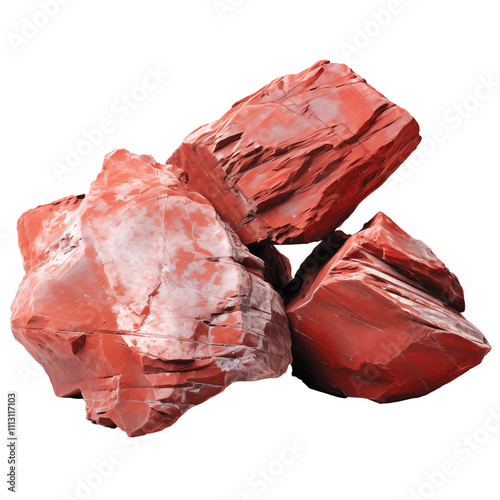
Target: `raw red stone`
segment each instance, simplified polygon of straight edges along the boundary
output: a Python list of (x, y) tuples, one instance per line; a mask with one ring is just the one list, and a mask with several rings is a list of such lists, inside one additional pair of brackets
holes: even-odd
[(292, 269), (289, 259), (284, 255), (273, 245), (266, 245), (251, 248), (252, 253), (261, 259), (265, 263), (264, 278), (265, 280), (272, 285), (275, 290), (282, 295), (292, 279)]
[(179, 183), (173, 169), (157, 164), (150, 156), (136, 156), (122, 150), (108, 156), (101, 172), (87, 196), (71, 197), (29, 211), (20, 218), (18, 229), (26, 274), (12, 308), (12, 327), (15, 336), (45, 369), (58, 396), (85, 398), (87, 405), (87, 419), (106, 426), (117, 426), (133, 436), (159, 431), (175, 422), (185, 411), (219, 393), (232, 382), (281, 376), (291, 362), (289, 330), (282, 300), (263, 279), (264, 264), (243, 246), (236, 235), (221, 221), (208, 201), (198, 194), (186, 191)]
[(484, 336), (459, 314), (464, 308), (463, 291), (457, 279), (425, 244), (412, 238), (380, 212), (362, 231), (349, 237), (339, 231), (322, 243), (304, 264), (291, 290), (295, 289), (295, 296), (287, 306), (293, 340), (294, 374), (312, 388), (334, 395), (368, 398), (381, 403), (422, 396), (444, 385), (480, 363), (491, 348)]
[(190, 188), (202, 194), (213, 204), (221, 218), (230, 224), (246, 245), (260, 242), (301, 243), (321, 240), (341, 224), (364, 198), (381, 185), (402, 163), (417, 146), (420, 140), (418, 124), (406, 111), (392, 103), (344, 65), (321, 61), (301, 73), (277, 79), (254, 94), (237, 103), (220, 119), (191, 133), (167, 162), (181, 166), (183, 178)]

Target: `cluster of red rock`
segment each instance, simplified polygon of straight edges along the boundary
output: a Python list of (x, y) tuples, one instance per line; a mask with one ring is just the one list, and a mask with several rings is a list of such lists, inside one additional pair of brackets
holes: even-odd
[[(106, 157), (102, 171), (86, 196), (69, 197), (29, 211), (18, 220), (19, 239), (26, 273), (12, 307), (12, 328), (15, 336), (45, 369), (58, 396), (85, 398), (88, 418), (97, 424), (124, 429), (132, 437), (167, 428), (190, 408), (223, 391), (231, 382), (281, 376), (292, 362), (293, 373), (312, 388), (341, 397), (353, 396), (388, 402), (425, 395), (477, 365), (491, 348), (482, 334), (459, 314), (464, 310), (463, 291), (457, 279), (426, 245), (412, 238), (381, 213), (353, 237), (336, 230), (362, 200), (383, 183), (420, 143), (418, 123), (405, 111), (388, 100), (345, 66), (321, 61), (302, 73), (277, 79), (259, 91), (235, 104), (221, 119), (190, 134), (165, 165), (120, 149)], [(310, 242), (322, 240), (292, 281), (290, 264), (273, 244)]]

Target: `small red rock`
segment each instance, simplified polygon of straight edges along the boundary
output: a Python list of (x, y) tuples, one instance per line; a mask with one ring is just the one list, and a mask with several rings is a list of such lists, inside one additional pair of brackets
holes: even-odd
[(303, 266), (288, 289), (296, 294), (287, 307), (293, 337), (294, 375), (300, 378), (310, 387), (333, 395), (367, 398), (382, 403), (422, 396), (451, 381), (481, 362), (490, 349), (486, 338), (458, 313), (464, 309), (463, 291), (457, 279), (425, 244), (412, 238), (380, 212), (362, 231), (350, 237), (340, 232), (335, 233), (319, 246)]
[(265, 266), (264, 275), (264, 279), (273, 286), (274, 289), (281, 295), (282, 295), (292, 279), (292, 269), (289, 259), (284, 255), (273, 245), (264, 245), (264, 246), (251, 247), (251, 252), (262, 260)]
[(247, 250), (201, 195), (184, 190), (172, 169), (158, 164), (149, 156), (136, 156), (122, 150), (108, 156), (98, 177), (87, 196), (71, 197), (28, 211), (17, 224), (26, 273), (12, 308), (12, 328), (15, 336), (45, 369), (58, 396), (85, 398), (87, 405), (87, 418), (99, 424), (121, 428), (132, 437), (161, 430), (175, 422), (185, 411), (219, 393), (232, 382), (281, 376), (291, 362), (289, 330), (282, 300), (263, 279), (264, 263)]
[(388, 100), (345, 65), (321, 61), (305, 71), (277, 79), (254, 94), (239, 101), (220, 119), (191, 133), (167, 162), (181, 167), (183, 179), (191, 189), (202, 194), (212, 203), (222, 219), (230, 224), (245, 244), (264, 243), (301, 243), (321, 240), (346, 220), (360, 202), (383, 183), (403, 162), (417, 146), (420, 140), (418, 124), (408, 113)]

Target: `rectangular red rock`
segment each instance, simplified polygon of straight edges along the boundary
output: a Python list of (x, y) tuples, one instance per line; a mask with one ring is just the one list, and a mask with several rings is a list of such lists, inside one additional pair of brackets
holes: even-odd
[(345, 65), (321, 61), (301, 73), (278, 78), (260, 90), (236, 103), (222, 118), (191, 133), (167, 162), (182, 167), (184, 179), (192, 189), (202, 194), (212, 203), (223, 220), (229, 223), (245, 244), (260, 243), (302, 243), (320, 240), (337, 228), (354, 210), (362, 200), (381, 185), (404, 161), (417, 146), (420, 140), (418, 124), (405, 110), (391, 102)]

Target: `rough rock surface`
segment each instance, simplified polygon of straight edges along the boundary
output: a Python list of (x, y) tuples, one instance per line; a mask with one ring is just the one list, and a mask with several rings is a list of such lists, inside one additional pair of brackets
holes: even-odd
[(491, 349), (483, 335), (459, 314), (464, 308), (463, 291), (457, 279), (425, 244), (412, 238), (380, 212), (363, 230), (350, 238), (340, 232), (333, 235), (308, 259), (298, 277), (301, 287), (286, 307), (292, 330), (293, 373), (310, 387), (337, 396), (363, 397), (382, 403), (422, 396), (444, 385), (478, 364)]
[(232, 382), (279, 376), (285, 372), (291, 360), (289, 330), (282, 300), (263, 279), (264, 263), (247, 250), (201, 195), (184, 190), (172, 169), (158, 164), (150, 156), (135, 156), (123, 150), (108, 155), (103, 168), (87, 196), (70, 197), (29, 211), (20, 218), (18, 229), (26, 274), (12, 308), (12, 327), (15, 336), (45, 369), (58, 396), (85, 398), (87, 405), (87, 419), (106, 426), (118, 426), (132, 437), (158, 431), (172, 424), (188, 409), (219, 393)]
[(265, 264), (264, 279), (273, 286), (273, 287), (279, 294), (283, 296), (285, 291), (292, 279), (292, 269), (289, 259), (284, 255), (273, 245), (264, 245), (264, 246), (251, 247), (251, 252), (262, 260)]
[(244, 243), (302, 243), (320, 240), (337, 228), (353, 211), (360, 202), (383, 183), (403, 162), (417, 146), (420, 140), (418, 124), (408, 113), (388, 100), (345, 65), (320, 61), (305, 71), (277, 79), (254, 94), (236, 103), (222, 118), (191, 133), (167, 162), (182, 167), (183, 179), (191, 189), (204, 195), (214, 206), (221, 218), (231, 225)]

